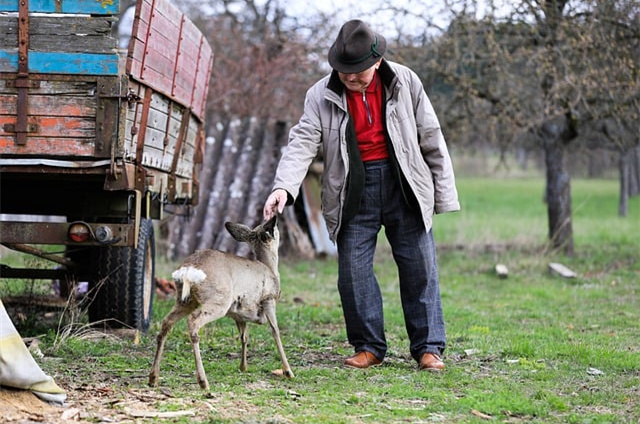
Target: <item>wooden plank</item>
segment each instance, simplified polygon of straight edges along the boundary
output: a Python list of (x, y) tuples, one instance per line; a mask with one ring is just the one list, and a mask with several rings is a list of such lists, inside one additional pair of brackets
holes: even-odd
[(139, 81), (159, 92), (169, 97), (171, 97), (170, 89), (171, 85), (171, 79), (166, 76), (166, 75), (159, 72), (154, 69), (149, 67), (144, 67), (144, 75), (140, 77)]
[(138, 80), (140, 79), (141, 66), (136, 71), (132, 70), (133, 62), (134, 61), (141, 65), (145, 51), (145, 45), (149, 28), (149, 21), (151, 17), (151, 5), (149, 1), (138, 1), (136, 4), (136, 8), (127, 58), (126, 68), (126, 72)]
[[(166, 17), (160, 14), (154, 14), (151, 30), (147, 41), (141, 76), (142, 80), (154, 85), (152, 87), (166, 94), (171, 95), (172, 84), (178, 50), (178, 41), (179, 27), (173, 22)], [(176, 34), (175, 38), (171, 37), (167, 38), (167, 34)]]
[[(190, 178), (193, 173), (196, 138), (198, 134), (199, 122), (194, 116), (190, 116), (186, 141), (180, 151), (176, 151), (176, 145), (181, 123), (180, 118), (183, 112), (183, 107), (175, 104), (171, 117), (168, 134), (169, 134), (168, 145), (164, 144), (164, 139), (168, 114), (168, 102), (159, 93), (154, 93), (150, 104), (145, 134), (143, 160), (145, 166), (166, 172), (170, 171), (174, 155), (178, 153), (182, 155), (176, 171), (176, 176)], [(134, 124), (133, 120), (134, 112), (130, 110), (127, 114), (125, 133), (127, 140), (125, 144), (124, 158), (135, 158), (137, 143), (137, 135), (131, 135), (131, 129)]]
[[(29, 116), (28, 124), (37, 126), (38, 130), (34, 135), (45, 137), (66, 137), (95, 138), (95, 122), (92, 118), (80, 117), (50, 116)], [(0, 116), (0, 131), (0, 135), (14, 135), (4, 130), (4, 124), (16, 124), (16, 116)]]
[(185, 20), (181, 30), (179, 51), (177, 59), (176, 68), (172, 90), (172, 95), (182, 104), (190, 106), (198, 71), (197, 66), (201, 35), (195, 26), (191, 21)]
[(183, 14), (167, 0), (154, 0), (155, 11), (151, 10), (152, 0), (143, 0), (138, 3), (134, 23), (132, 39), (128, 53), (126, 71), (132, 78), (149, 86), (184, 106), (191, 108), (199, 119), (203, 120), (212, 62), (212, 53), (211, 48), (195, 25), (186, 18), (182, 26), (180, 24)]
[(202, 71), (198, 74), (191, 104), (192, 111), (200, 120), (204, 121), (204, 117), (206, 109), (207, 94), (209, 89), (212, 69), (214, 57), (212, 49), (204, 37), (203, 36), (198, 64), (198, 69)]
[[(76, 76), (72, 77), (66, 76), (59, 76), (53, 77), (46, 74), (31, 74), (29, 79), (38, 82), (38, 86), (29, 88), (30, 94), (39, 95), (53, 95), (65, 97), (67, 96), (78, 97), (87, 97), (94, 98), (93, 94), (96, 90), (96, 78), (89, 76)], [(0, 93), (5, 94), (17, 94), (17, 89), (14, 82), (16, 75), (0, 75)], [(6, 76), (7, 79), (1, 78)]]
[[(33, 94), (29, 96), (29, 116), (48, 116), (54, 114), (58, 116), (95, 117), (96, 111), (96, 102), (95, 98), (80, 97), (72, 96), (65, 96), (37, 95)], [(0, 115), (14, 115), (17, 113), (16, 96), (0, 94)]]
[[(96, 75), (118, 75), (118, 54), (94, 54), (72, 53), (40, 52), (29, 52), (29, 73), (38, 73), (73, 74)], [(0, 52), (0, 72), (17, 72), (18, 68), (18, 56), (16, 51), (13, 55), (7, 52)]]
[[(51, 137), (45, 137), (29, 135), (25, 146), (18, 146), (15, 141), (15, 136), (0, 132), (0, 153), (6, 154), (34, 155), (41, 157), (49, 155), (54, 156), (77, 156), (94, 157), (94, 145), (91, 138), (86, 138), (82, 140), (75, 138)], [(0, 116), (0, 124), (4, 120)]]
[(100, 75), (118, 75), (118, 54), (112, 54), (56, 53), (38, 52), (29, 53), (29, 64), (30, 72), (39, 73), (83, 74)]
[(195, 119), (191, 116), (186, 138), (186, 143), (183, 144), (182, 152), (176, 152), (176, 154), (181, 154), (182, 159), (178, 162), (176, 170), (176, 175), (180, 176), (189, 177), (191, 176), (193, 172), (195, 151), (195, 146), (198, 136), (199, 130), (199, 126)]
[(166, 93), (171, 94), (171, 84), (173, 80), (177, 51), (177, 43), (173, 42), (161, 35), (157, 32), (153, 31), (147, 45), (147, 54), (145, 55), (141, 78), (145, 80), (150, 78), (146, 77), (151, 70), (163, 75), (162, 84), (155, 88)]
[[(59, 0), (55, 1), (51, 0), (29, 0), (29, 11), (43, 13), (81, 13), (97, 15), (117, 15), (119, 12), (119, 0)], [(0, 0), (0, 11), (13, 12), (18, 12), (18, 0)]]
[[(29, 16), (29, 51), (51, 51), (97, 53), (112, 53), (116, 50), (117, 39), (111, 36), (113, 22), (116, 18), (110, 17), (94, 17), (71, 15), (67, 17)], [(17, 17), (6, 17), (0, 16), (0, 50), (12, 50), (17, 47), (18, 39), (18, 32)]]

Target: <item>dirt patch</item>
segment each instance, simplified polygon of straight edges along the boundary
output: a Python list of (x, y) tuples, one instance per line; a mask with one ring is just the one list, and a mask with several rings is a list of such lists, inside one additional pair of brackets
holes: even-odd
[(55, 423), (63, 421), (55, 421), (63, 410), (43, 402), (29, 391), (0, 388), (0, 405), (2, 405), (2, 412), (4, 416), (5, 422), (50, 422)]
[[(56, 424), (110, 422), (108, 423), (136, 423), (183, 417), (188, 417), (191, 422), (204, 422), (213, 413), (220, 418), (224, 417), (224, 412), (231, 405), (226, 405), (213, 394), (206, 401), (173, 397), (169, 392), (140, 389), (114, 389), (107, 387), (83, 387), (67, 391), (68, 398), (63, 406), (56, 406), (44, 402), (27, 390), (16, 390), (8, 388), (0, 388), (0, 402), (4, 423), (27, 424), (39, 423)], [(249, 405), (242, 405), (244, 409), (252, 407)], [(228, 410), (236, 410), (236, 406)]]

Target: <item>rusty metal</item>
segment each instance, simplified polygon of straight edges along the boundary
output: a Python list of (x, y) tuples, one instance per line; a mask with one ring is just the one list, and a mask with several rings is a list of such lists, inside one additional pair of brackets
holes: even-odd
[(30, 79), (28, 74), (25, 76), (17, 73), (14, 80), (7, 80), (5, 84), (6, 88), (14, 88), (18, 89), (17, 108), (17, 123), (5, 124), (3, 128), (5, 132), (16, 133), (17, 138), (16, 142), (20, 145), (26, 144), (26, 133), (33, 133), (38, 132), (38, 128), (37, 124), (28, 124), (28, 88), (40, 88), (40, 81)]
[(24, 80), (19, 83), (15, 80), (7, 80), (5, 83), (5, 87), (8, 88), (16, 88), (19, 86), (17, 85), (27, 86), (27, 88), (39, 88), (40, 86), (40, 81), (38, 80), (30, 79), (25, 82), (24, 81)]
[(29, 35), (29, 5), (28, 0), (19, 0), (18, 29), (18, 75), (16, 81), (16, 87), (18, 88), (17, 107), (17, 120), (15, 129), (17, 145), (26, 145), (27, 141), (27, 133), (29, 132), (28, 121), (28, 95), (29, 79), (28, 57)]
[[(51, 280), (56, 279), (61, 280), (69, 275), (68, 271), (61, 269), (44, 269), (22, 268), (15, 268), (4, 265), (0, 265), (0, 278), (13, 278), (38, 279)], [(3, 302), (7, 304), (11, 303), (11, 299), (3, 298)]]
[[(140, 95), (143, 86), (141, 84), (137, 86), (137, 94), (130, 88), (130, 97), (135, 96), (134, 98), (136, 99), (132, 126), (130, 131), (132, 136), (136, 136), (140, 130), (137, 125), (138, 121), (138, 114), (139, 108), (143, 106), (144, 100)], [(131, 106), (131, 101), (129, 101), (129, 106)]]
[[(79, 246), (104, 246), (105, 244), (94, 240), (81, 243), (76, 243), (69, 241), (68, 234), (69, 223), (12, 221), (0, 221), (0, 243), (6, 245), (49, 244), (57, 244)], [(131, 246), (135, 240), (134, 225), (129, 223), (116, 224), (110, 223), (87, 223), (94, 233), (99, 226), (108, 226), (112, 231), (115, 242), (108, 244), (111, 246)]]
[[(180, 24), (179, 32), (180, 36), (178, 40), (176, 51), (176, 59), (174, 65), (173, 75), (172, 82), (171, 96), (173, 97), (177, 96), (175, 90), (177, 85), (176, 83), (176, 79), (178, 75), (178, 67), (179, 61), (180, 49), (182, 42), (183, 36), (183, 31), (185, 19), (187, 19), (185, 15), (182, 15), (182, 18)], [(194, 82), (194, 86), (196, 85)], [(196, 74), (197, 76), (197, 69)]]
[(131, 107), (135, 104), (141, 103), (142, 98), (131, 89), (130, 88), (126, 98), (130, 108)]
[(168, 111), (166, 124), (165, 129), (165, 135), (163, 139), (163, 148), (166, 149), (169, 144), (170, 137), (171, 117), (172, 119), (173, 109), (173, 102), (170, 98), (168, 101)]
[(204, 36), (201, 35), (200, 40), (200, 42), (198, 48), (198, 59), (196, 62), (196, 66), (194, 79), (194, 83), (192, 87), (190, 102), (191, 107), (193, 107), (193, 104), (195, 100), (195, 96), (197, 87), (198, 76), (200, 72), (200, 61), (202, 53), (202, 48), (205, 41)]
[(113, 161), (114, 165), (114, 172), (110, 174), (110, 178), (106, 178), (103, 188), (107, 191), (129, 191), (134, 189), (136, 185), (135, 178), (136, 172), (137, 172), (135, 164), (129, 163), (121, 163), (116, 165), (116, 161)]
[(65, 257), (47, 252), (29, 245), (17, 243), (16, 244), (8, 243), (3, 243), (4, 246), (10, 249), (35, 256), (66, 266), (75, 266), (75, 263), (71, 260)]
[(127, 98), (126, 89), (126, 83), (117, 78), (107, 77), (99, 77), (96, 82), (97, 86), (96, 134), (95, 151), (96, 156), (104, 156), (113, 151), (112, 146), (118, 142), (117, 137), (118, 121), (121, 99)]
[(145, 49), (142, 57), (141, 66), (140, 78), (144, 81), (144, 76), (145, 64), (148, 50), (147, 50), (146, 46), (149, 46), (149, 40), (153, 28), (152, 21), (155, 15), (155, 7), (156, 0), (153, 0), (151, 6), (152, 13), (149, 18), (149, 22), (148, 24), (147, 31), (144, 42)]

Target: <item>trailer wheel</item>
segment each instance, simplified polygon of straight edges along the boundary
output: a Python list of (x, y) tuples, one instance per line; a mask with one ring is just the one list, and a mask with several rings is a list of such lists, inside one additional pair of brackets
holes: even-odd
[(140, 224), (139, 239), (137, 248), (127, 247), (109, 247), (99, 248), (96, 273), (97, 278), (92, 279), (90, 291), (94, 297), (89, 306), (89, 320), (93, 323), (113, 328), (131, 327), (146, 332), (150, 325), (153, 304), (155, 264), (155, 242), (153, 224), (150, 219), (143, 219)]

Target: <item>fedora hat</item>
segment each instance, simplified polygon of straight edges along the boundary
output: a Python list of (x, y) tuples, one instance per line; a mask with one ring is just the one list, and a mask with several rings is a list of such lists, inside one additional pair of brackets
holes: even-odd
[(359, 73), (371, 67), (382, 57), (386, 50), (386, 41), (383, 36), (373, 31), (367, 24), (360, 20), (350, 20), (344, 24), (340, 30), (336, 39), (329, 51), (328, 60), (332, 68), (341, 73)]

